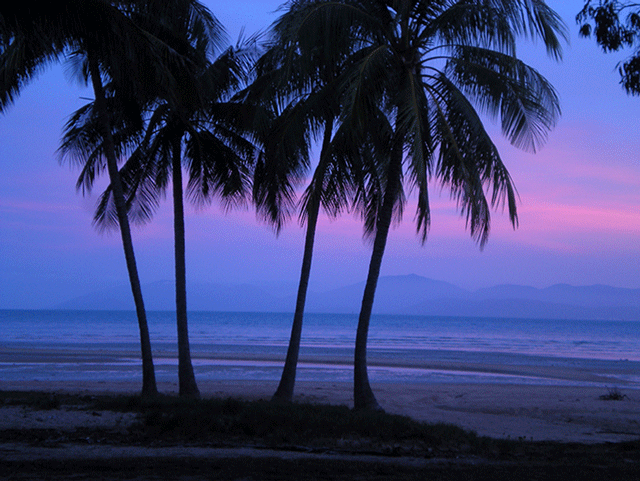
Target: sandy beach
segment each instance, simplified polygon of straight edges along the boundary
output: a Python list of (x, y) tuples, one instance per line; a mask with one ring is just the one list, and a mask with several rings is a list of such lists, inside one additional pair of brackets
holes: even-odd
[[(620, 400), (605, 400), (600, 398), (609, 392), (599, 387), (582, 387), (478, 384), (379, 384), (372, 386), (380, 404), (389, 413), (406, 415), (415, 419), (431, 423), (450, 423), (475, 432), (482, 436), (539, 441), (546, 440), (565, 442), (594, 443), (627, 441), (640, 438), (640, 393), (636, 390), (620, 390), (624, 397)], [(122, 414), (97, 419), (89, 413), (57, 411), (47, 411), (46, 416), (32, 410), (3, 406), (0, 410), (0, 429), (23, 428), (66, 428), (95, 422), (119, 424), (129, 422)], [(9, 390), (80, 393), (85, 394), (120, 393), (138, 393), (139, 384), (126, 382), (111, 383), (99, 382), (36, 382), (0, 381), (0, 390)], [(198, 383), (203, 397), (231, 397), (247, 399), (269, 399), (276, 387), (275, 382), (205, 381)], [(298, 382), (295, 400), (301, 402), (336, 404), (352, 406), (351, 383)], [(159, 383), (159, 390), (165, 394), (177, 393), (176, 383)]]

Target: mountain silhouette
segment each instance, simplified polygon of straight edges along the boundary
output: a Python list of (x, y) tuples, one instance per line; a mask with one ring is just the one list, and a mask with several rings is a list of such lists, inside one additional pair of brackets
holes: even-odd
[[(640, 320), (640, 289), (618, 288), (604, 285), (578, 286), (559, 284), (540, 289), (529, 286), (502, 285), (470, 291), (449, 283), (412, 274), (399, 276), (384, 276), (379, 279), (374, 306), (374, 314), (531, 318)], [(295, 285), (259, 286), (248, 284), (188, 283), (188, 305), (190, 310), (197, 311), (281, 312), (293, 312), (295, 304)], [(323, 292), (308, 292), (306, 312), (358, 314), (364, 286), (364, 281)], [(134, 310), (129, 286), (124, 285), (69, 300), (53, 307), (59, 309), (86, 310)], [(175, 294), (173, 281), (159, 281), (142, 286), (147, 310), (174, 311)]]

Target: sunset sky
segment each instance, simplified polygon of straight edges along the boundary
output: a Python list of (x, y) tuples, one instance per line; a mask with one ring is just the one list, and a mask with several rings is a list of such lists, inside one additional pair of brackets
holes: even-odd
[[(560, 282), (576, 285), (606, 284), (639, 289), (640, 283), (640, 98), (627, 96), (620, 86), (616, 65), (626, 54), (603, 54), (593, 40), (578, 38), (574, 17), (584, 3), (580, 0), (547, 1), (564, 18), (571, 35), (561, 64), (547, 58), (540, 44), (523, 46), (520, 56), (543, 73), (559, 91), (563, 114), (542, 150), (534, 155), (509, 147), (494, 124), (487, 125), (518, 188), (520, 227), (513, 231), (504, 212), (494, 212), (491, 237), (483, 252), (473, 243), (447, 191), (432, 187), (432, 229), (424, 247), (415, 234), (412, 203), (407, 207), (402, 225), (391, 231), (381, 275), (417, 274), (472, 289), (507, 283), (546, 287)], [(50, 67), (24, 90), (16, 103), (0, 116), (0, 308), (45, 308), (100, 289), (126, 283), (126, 268), (118, 233), (100, 234), (90, 222), (97, 197), (84, 197), (74, 189), (78, 168), (58, 162), (57, 150), (63, 125), (70, 114), (94, 95), (91, 90), (72, 84), (63, 66)], [(216, 204), (199, 212), (190, 207), (187, 216), (187, 275), (190, 280), (221, 283), (296, 283), (303, 249), (303, 231), (294, 219), (277, 238), (269, 227), (259, 222), (250, 207), (226, 213)], [(336, 221), (320, 220), (310, 287), (321, 290), (365, 280), (371, 247), (362, 238), (361, 221), (348, 213)], [(152, 223), (134, 230), (134, 242), (142, 284), (173, 278), (173, 241), (170, 200), (166, 199)], [(204, 2), (227, 28), (233, 43), (244, 25), (246, 35), (269, 26), (281, 1), (240, 1), (232, 2)]]

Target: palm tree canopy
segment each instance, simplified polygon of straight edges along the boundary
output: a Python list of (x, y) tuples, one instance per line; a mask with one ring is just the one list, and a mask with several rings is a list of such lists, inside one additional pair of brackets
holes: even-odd
[[(324, 42), (320, 44), (305, 42), (305, 37), (296, 37), (299, 12), (295, 3), (271, 26), (265, 52), (256, 64), (256, 80), (244, 94), (245, 100), (266, 105), (274, 118), (264, 137), (264, 149), (256, 170), (254, 181), (254, 200), (259, 215), (278, 231), (295, 210), (299, 209), (300, 224), (304, 224), (317, 203), (330, 216), (335, 217), (348, 207), (357, 187), (358, 169), (359, 159), (351, 155), (352, 145), (345, 141), (345, 132), (341, 132), (340, 118), (341, 100), (338, 88), (347, 69), (347, 62), (352, 61), (349, 45)], [(308, 174), (312, 164), (311, 155), (314, 145), (322, 144), (312, 176)], [(295, 192), (306, 179), (308, 184), (299, 200)], [(334, 40), (349, 40), (343, 36)]]
[[(417, 194), (416, 224), (424, 242), (430, 223), (428, 183), (432, 179), (450, 189), (474, 238), (483, 246), (489, 236), (490, 206), (507, 205), (513, 225), (517, 225), (515, 188), (496, 148), (482, 124), (480, 113), (498, 119), (505, 135), (513, 145), (533, 152), (541, 146), (560, 113), (558, 96), (544, 77), (516, 57), (516, 41), (522, 36), (541, 39), (551, 57), (561, 58), (561, 43), (566, 34), (562, 20), (541, 0), (336, 0), (332, 1), (296, 0), (287, 5), (298, 14), (287, 28), (291, 36), (308, 45), (322, 45), (336, 41), (341, 45), (351, 44), (350, 68), (341, 85), (341, 122), (348, 122), (351, 128), (366, 133), (361, 141), (363, 145), (376, 143), (376, 128), (388, 123), (394, 145), (403, 151), (404, 167), (399, 174)], [(395, 212), (399, 215), (406, 197), (402, 189), (397, 194)], [(380, 198), (371, 187), (370, 198)], [(375, 219), (368, 219), (367, 226), (375, 226)], [(376, 214), (375, 205), (365, 215)], [(491, 193), (485, 199), (485, 188)]]
[[(202, 206), (217, 197), (230, 207), (242, 201), (249, 190), (252, 165), (255, 155), (255, 145), (248, 139), (251, 129), (245, 122), (248, 107), (232, 100), (232, 94), (243, 84), (248, 53), (230, 47), (201, 71), (195, 82), (199, 89), (198, 96), (202, 103), (198, 106), (190, 102), (179, 104), (160, 99), (149, 106), (154, 109), (145, 116), (144, 129), (127, 119), (126, 113), (114, 106), (114, 137), (119, 157), (126, 160), (120, 171), (125, 190), (130, 219), (134, 222), (145, 223), (150, 220), (164, 195), (171, 177), (171, 169), (176, 141), (179, 146), (184, 165), (188, 172), (187, 192), (193, 202)], [(97, 118), (91, 103), (76, 111), (67, 123), (59, 152), (63, 160), (68, 159), (83, 167), (76, 188), (90, 192), (97, 177), (106, 167), (103, 139), (97, 125)], [(94, 220), (99, 229), (108, 229), (117, 226), (117, 219), (110, 185), (101, 196)]]
[(157, 0), (63, 0), (56, 2), (39, 2), (28, 0), (24, 2), (4, 2), (0, 10), (0, 110), (4, 111), (17, 97), (22, 87), (30, 81), (48, 64), (69, 58), (78, 65), (78, 75), (88, 82), (88, 68), (84, 60), (89, 56), (98, 63), (102, 75), (115, 86), (123, 106), (132, 112), (151, 97), (162, 95), (173, 95), (188, 77), (184, 73), (194, 69), (193, 60), (184, 55), (186, 47), (193, 39), (187, 36), (179, 42), (180, 36), (173, 33), (166, 19), (171, 18), (186, 17), (193, 36), (201, 31), (211, 35), (214, 42), (220, 42), (221, 36), (215, 34), (216, 23), (205, 8), (195, 0), (164, 2)]

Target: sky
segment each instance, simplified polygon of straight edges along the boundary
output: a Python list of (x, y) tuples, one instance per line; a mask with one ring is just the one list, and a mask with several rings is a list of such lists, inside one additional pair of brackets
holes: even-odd
[[(593, 40), (579, 38), (574, 18), (584, 2), (580, 0), (548, 0), (548, 4), (561, 15), (571, 34), (561, 64), (547, 58), (542, 45), (524, 44), (518, 55), (546, 76), (558, 91), (563, 114), (544, 147), (534, 154), (514, 149), (502, 138), (498, 127), (489, 121), (487, 125), (519, 192), (519, 227), (514, 230), (502, 210), (493, 212), (490, 240), (482, 251), (472, 240), (447, 191), (434, 186), (431, 192), (432, 225), (427, 242), (423, 246), (415, 233), (414, 204), (408, 203), (403, 222), (390, 233), (381, 275), (415, 274), (449, 282), (471, 290), (499, 284), (519, 284), (542, 288), (559, 283), (578, 285), (602, 284), (640, 289), (640, 98), (627, 96), (620, 86), (616, 66), (626, 53), (603, 54)], [(78, 167), (60, 162), (57, 152), (64, 123), (72, 112), (92, 97), (92, 91), (76, 84), (62, 65), (47, 69), (23, 90), (16, 103), (0, 116), (0, 308), (47, 309), (72, 298), (128, 282), (119, 235), (99, 233), (91, 224), (98, 189), (89, 197), (75, 191)], [(187, 277), (194, 282), (278, 284), (291, 288), (298, 280), (305, 233), (294, 218), (277, 237), (271, 228), (258, 220), (250, 206), (226, 213), (216, 202), (206, 209), (188, 208), (186, 218), (187, 240)], [(324, 290), (365, 280), (372, 246), (363, 240), (361, 220), (349, 213), (336, 220), (321, 218), (318, 228), (310, 288)], [(133, 236), (142, 284), (173, 278), (173, 245), (171, 202), (167, 198), (151, 223), (134, 229)], [(244, 28), (245, 35), (264, 29), (276, 18), (280, 1), (204, 1), (227, 29), (232, 43)]]

